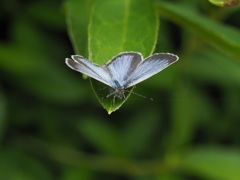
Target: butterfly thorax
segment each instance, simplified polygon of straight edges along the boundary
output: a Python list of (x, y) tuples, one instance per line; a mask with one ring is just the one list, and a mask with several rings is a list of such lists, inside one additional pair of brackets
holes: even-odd
[(114, 93), (114, 96), (118, 97), (120, 99), (125, 98), (125, 89), (118, 88), (120, 89), (116, 89)]
[(113, 95), (115, 96), (113, 97), (118, 97), (120, 99), (125, 98), (125, 88), (121, 86), (119, 82), (116, 80), (112, 81), (114, 82), (114, 91), (110, 94)]

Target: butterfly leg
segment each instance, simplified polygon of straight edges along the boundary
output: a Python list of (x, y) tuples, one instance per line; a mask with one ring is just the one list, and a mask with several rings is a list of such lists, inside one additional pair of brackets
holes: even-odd
[(113, 101), (113, 107), (115, 104), (115, 100), (116, 96), (114, 94)]

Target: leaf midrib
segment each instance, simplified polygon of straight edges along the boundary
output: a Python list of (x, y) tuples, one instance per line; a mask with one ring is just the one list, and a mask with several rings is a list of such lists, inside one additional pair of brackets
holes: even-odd
[(124, 49), (126, 42), (128, 28), (129, 16), (130, 5), (131, 1), (130, 3), (131, 0), (125, 0), (126, 11), (124, 12), (126, 12), (124, 18), (123, 34), (122, 37), (122, 44), (121, 51), (124, 51)]

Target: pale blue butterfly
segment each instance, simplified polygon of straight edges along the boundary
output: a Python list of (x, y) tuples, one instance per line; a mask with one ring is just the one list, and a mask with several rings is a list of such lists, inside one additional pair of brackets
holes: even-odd
[(124, 94), (126, 89), (131, 87), (135, 85), (156, 74), (175, 62), (179, 59), (178, 56), (170, 53), (157, 53), (150, 56), (145, 59), (144, 60), (142, 54), (135, 52), (123, 52), (114, 57), (107, 63), (101, 66), (93, 63), (83, 57), (79, 55), (72, 55), (71, 58), (66, 58), (66, 64), (72, 69), (79, 72), (83, 73), (92, 78), (101, 82), (114, 89), (115, 90), (106, 97), (114, 95), (114, 101), (116, 96), (120, 99), (125, 98)]

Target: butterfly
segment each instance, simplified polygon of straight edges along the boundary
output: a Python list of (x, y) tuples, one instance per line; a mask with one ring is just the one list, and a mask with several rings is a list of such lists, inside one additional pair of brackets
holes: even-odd
[(116, 96), (120, 99), (125, 98), (125, 93), (127, 89), (139, 83), (156, 74), (175, 62), (179, 59), (178, 56), (170, 53), (157, 53), (150, 56), (144, 59), (141, 53), (135, 52), (124, 52), (119, 54), (114, 57), (109, 61), (101, 66), (93, 63), (86, 59), (82, 56), (78, 55), (72, 55), (71, 58), (66, 58), (65, 62), (70, 68), (86, 75), (105, 84), (114, 90), (105, 98), (111, 97), (110, 96), (114, 95), (114, 101)]

